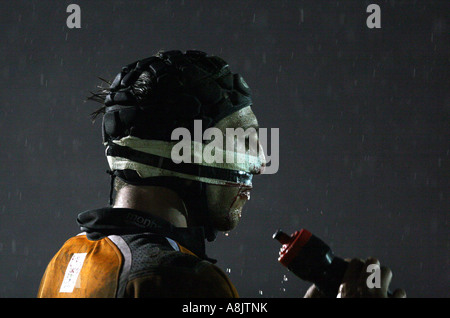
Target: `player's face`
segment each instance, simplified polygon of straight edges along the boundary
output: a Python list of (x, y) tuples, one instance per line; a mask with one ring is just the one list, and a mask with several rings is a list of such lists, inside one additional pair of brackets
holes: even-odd
[[(228, 231), (236, 227), (241, 217), (243, 208), (245, 204), (250, 198), (251, 185), (242, 186), (236, 185), (224, 186), (226, 185), (214, 185), (208, 184), (206, 187), (207, 202), (210, 216), (213, 227), (220, 231)], [(220, 121), (215, 127), (219, 128), (226, 135), (226, 128), (242, 128), (244, 131), (251, 127), (258, 128), (258, 121), (249, 106)], [(259, 142), (257, 130), (255, 130), (248, 135), (248, 144), (254, 142), (257, 146), (259, 156), (262, 164), (252, 167), (252, 174), (260, 174), (265, 165), (265, 159), (263, 150)]]

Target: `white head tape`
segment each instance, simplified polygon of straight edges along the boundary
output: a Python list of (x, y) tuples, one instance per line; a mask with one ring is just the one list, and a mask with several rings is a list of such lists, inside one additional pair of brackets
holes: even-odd
[[(187, 164), (233, 171), (239, 174), (251, 174), (258, 170), (262, 163), (261, 157), (250, 153), (242, 153), (211, 146), (195, 141), (171, 141), (147, 140), (132, 136), (127, 136), (118, 140), (113, 140), (113, 144), (140, 153), (160, 157), (161, 160), (170, 160), (175, 164)], [(230, 181), (210, 176), (199, 176), (163, 168), (161, 163), (157, 166), (147, 164), (116, 155), (108, 155), (111, 145), (107, 145), (107, 159), (111, 170), (123, 170), (127, 169), (134, 170), (142, 178), (147, 178), (161, 176), (176, 177), (198, 181), (211, 184), (225, 185), (229, 185)], [(183, 155), (180, 155), (181, 149), (183, 150)]]

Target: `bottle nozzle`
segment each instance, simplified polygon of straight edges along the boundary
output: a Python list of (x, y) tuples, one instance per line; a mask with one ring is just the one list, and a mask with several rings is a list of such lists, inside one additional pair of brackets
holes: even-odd
[(280, 229), (278, 230), (273, 235), (273, 239), (275, 239), (280, 242), (280, 243), (285, 244), (289, 243), (291, 241), (291, 237)]

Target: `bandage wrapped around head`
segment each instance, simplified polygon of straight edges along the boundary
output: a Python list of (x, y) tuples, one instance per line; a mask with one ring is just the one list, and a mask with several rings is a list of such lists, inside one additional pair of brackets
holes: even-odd
[[(204, 152), (207, 142), (200, 140), (190, 140), (182, 151), (190, 150), (191, 161), (174, 160), (174, 147), (179, 146), (180, 141), (173, 138), (173, 132), (180, 127), (194, 136), (199, 125), (203, 132), (217, 124), (221, 120), (242, 109), (252, 105), (249, 87), (240, 75), (231, 73), (228, 64), (221, 58), (198, 51), (167, 51), (133, 63), (124, 67), (111, 84), (104, 92), (103, 141), (106, 147), (106, 156), (112, 173), (126, 182), (137, 185), (153, 185), (163, 178), (179, 178), (220, 185), (251, 185), (252, 173), (261, 163), (257, 154), (234, 153), (234, 149), (215, 148), (215, 159), (222, 156), (224, 160), (211, 161), (204, 157)], [(231, 162), (224, 159), (231, 153), (235, 160)]]

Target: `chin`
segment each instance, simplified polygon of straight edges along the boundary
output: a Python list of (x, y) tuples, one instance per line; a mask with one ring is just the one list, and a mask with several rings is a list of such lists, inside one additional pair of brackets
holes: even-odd
[(216, 217), (212, 219), (213, 227), (220, 231), (224, 232), (233, 230), (238, 224), (240, 220), (241, 216), (241, 211), (235, 211), (237, 210), (233, 211), (229, 211), (226, 216), (220, 217)]
[(222, 232), (233, 230), (238, 224), (241, 218), (243, 208), (249, 198), (246, 196), (236, 196), (235, 193), (233, 198), (229, 200), (223, 200), (220, 205), (218, 204), (210, 207), (209, 212), (210, 219), (213, 227), (219, 231), (224, 231)]

